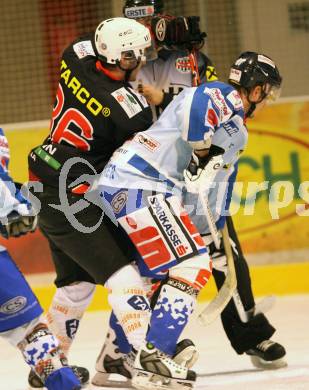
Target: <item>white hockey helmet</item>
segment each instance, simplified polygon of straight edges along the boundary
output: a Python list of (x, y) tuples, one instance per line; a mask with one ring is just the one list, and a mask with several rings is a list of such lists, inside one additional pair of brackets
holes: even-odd
[(151, 45), (151, 35), (149, 29), (144, 26), (133, 19), (119, 17), (113, 18), (102, 21), (98, 26), (95, 32), (95, 43), (99, 58), (101, 60), (109, 64), (117, 64), (122, 57), (122, 54), (125, 54), (127, 58), (139, 60), (145, 60), (145, 49)]

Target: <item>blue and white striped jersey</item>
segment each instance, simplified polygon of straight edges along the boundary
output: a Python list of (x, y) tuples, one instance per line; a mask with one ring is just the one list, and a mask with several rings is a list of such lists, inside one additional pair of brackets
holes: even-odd
[(244, 114), (242, 102), (236, 90), (230, 85), (217, 81), (211, 83), (203, 84), (198, 87), (188, 88), (179, 94), (168, 106), (157, 121), (148, 130), (138, 133), (114, 153), (110, 163), (127, 170), (131, 170), (144, 176), (151, 176), (151, 166), (172, 181), (183, 181), (183, 170), (187, 167), (193, 149), (201, 149), (207, 147), (212, 143), (226, 150), (223, 156), (225, 164), (231, 166), (238, 158), (239, 151), (243, 150), (247, 141), (247, 132), (244, 122)]
[[(223, 156), (224, 168), (218, 171), (215, 181), (227, 183), (230, 176), (235, 170), (234, 166), (247, 142), (247, 131), (244, 121), (244, 112), (241, 99), (237, 91), (230, 85), (218, 81), (191, 88), (187, 88), (182, 92), (169, 104), (160, 117), (147, 131), (138, 133), (121, 147), (115, 151), (109, 163), (103, 172), (101, 183), (112, 187), (123, 188), (138, 188), (155, 191), (170, 191), (177, 190), (183, 192), (185, 185), (183, 178), (183, 170), (187, 168), (193, 149), (200, 149), (208, 147), (212, 144), (219, 146), (225, 150)], [(218, 192), (215, 188), (209, 192), (209, 200), (211, 207), (215, 213)], [(217, 221), (220, 216), (220, 210), (214, 215)], [(191, 198), (189, 193), (185, 197), (185, 201)]]

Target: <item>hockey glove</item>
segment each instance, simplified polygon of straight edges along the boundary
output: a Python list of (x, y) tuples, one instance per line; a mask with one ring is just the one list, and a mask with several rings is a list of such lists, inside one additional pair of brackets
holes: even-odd
[(8, 223), (4, 224), (0, 224), (0, 233), (4, 238), (17, 237), (27, 234), (29, 232), (34, 232), (36, 228), (37, 224), (37, 216), (32, 216), (28, 215), (24, 216), (20, 214), (16, 211), (12, 211), (6, 218)]
[(188, 192), (199, 193), (210, 189), (216, 175), (223, 165), (223, 160), (222, 156), (224, 152), (222, 148), (215, 146), (211, 146), (209, 153), (206, 157), (201, 157), (197, 156), (195, 152), (192, 153), (191, 159), (187, 169), (183, 170), (184, 178)]
[(159, 46), (164, 46), (169, 49), (177, 49), (182, 50), (186, 49), (191, 50), (194, 48), (200, 48), (203, 44), (206, 33), (200, 31), (199, 22), (200, 18), (196, 16), (182, 17), (161, 16), (152, 18), (152, 30), (155, 36), (155, 40)]

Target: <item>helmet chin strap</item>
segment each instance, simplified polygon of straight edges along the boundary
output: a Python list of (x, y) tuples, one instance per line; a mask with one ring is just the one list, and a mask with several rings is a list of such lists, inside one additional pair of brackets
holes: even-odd
[(244, 88), (245, 92), (246, 92), (246, 96), (247, 100), (248, 101), (250, 105), (248, 111), (246, 113), (246, 117), (248, 118), (252, 117), (253, 113), (256, 108), (256, 103), (251, 101), (249, 97), (250, 95), (251, 89), (247, 88)]
[(131, 74), (139, 65), (140, 61), (137, 61), (137, 62), (136, 66), (131, 69), (126, 69), (122, 67), (119, 60), (116, 61), (118, 67), (123, 71), (125, 72), (125, 79), (123, 79), (127, 82), (129, 81)]
[(250, 106), (248, 112), (246, 114), (247, 117), (250, 118), (252, 117), (254, 110), (255, 112), (256, 107), (256, 103), (250, 102)]

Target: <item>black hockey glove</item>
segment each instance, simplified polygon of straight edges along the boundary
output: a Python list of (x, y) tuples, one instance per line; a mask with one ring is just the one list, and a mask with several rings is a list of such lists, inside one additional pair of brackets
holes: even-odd
[(200, 31), (199, 22), (200, 18), (198, 16), (180, 17), (163, 16), (152, 18), (152, 30), (155, 36), (155, 40), (159, 46), (163, 46), (169, 49), (177, 49), (181, 50), (186, 49), (191, 50), (194, 48), (201, 48), (204, 42), (204, 38), (206, 37), (206, 33)]
[(12, 211), (6, 218), (8, 223), (4, 224), (0, 223), (0, 233), (4, 238), (17, 237), (27, 234), (29, 232), (34, 232), (36, 228), (37, 224), (37, 216), (24, 216), (20, 214), (16, 211)]

